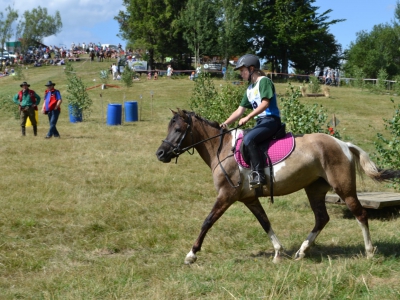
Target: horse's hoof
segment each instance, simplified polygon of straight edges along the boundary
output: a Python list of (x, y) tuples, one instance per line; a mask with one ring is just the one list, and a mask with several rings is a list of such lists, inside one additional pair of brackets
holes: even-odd
[(274, 257), (272, 262), (275, 264), (277, 264), (281, 263), (282, 260), (280, 256), (276, 257)]
[(187, 255), (185, 259), (184, 263), (188, 265), (189, 264), (193, 264), (197, 259), (197, 257), (191, 250)]
[(298, 251), (297, 251), (294, 257), (295, 260), (300, 260), (304, 258), (305, 257), (305, 253), (303, 251), (301, 254), (300, 250)]

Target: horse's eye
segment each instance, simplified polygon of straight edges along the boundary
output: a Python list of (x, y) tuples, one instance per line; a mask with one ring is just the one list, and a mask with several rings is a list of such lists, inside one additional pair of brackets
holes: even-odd
[(180, 133), (181, 131), (182, 130), (178, 127), (179, 128), (175, 128), (175, 132)]

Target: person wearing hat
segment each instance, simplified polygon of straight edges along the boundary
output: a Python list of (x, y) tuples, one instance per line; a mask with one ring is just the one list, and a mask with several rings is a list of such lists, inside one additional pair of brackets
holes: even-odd
[(62, 98), (60, 92), (54, 88), (56, 84), (51, 81), (47, 81), (49, 82), (45, 86), (48, 88), (45, 92), (44, 101), (42, 109), (42, 113), (48, 115), (49, 122), (50, 126), (49, 131), (45, 138), (48, 139), (54, 136), (59, 139), (60, 135), (56, 127), (56, 126), (60, 112), (60, 107), (62, 102)]
[[(243, 79), (248, 81), (249, 86), (246, 90), (239, 106), (220, 126), (223, 128), (239, 119), (239, 125), (244, 125), (254, 117), (256, 120), (256, 125), (244, 136), (243, 141), (246, 150), (250, 157), (251, 171), (249, 183), (254, 188), (260, 187), (266, 183), (264, 169), (265, 155), (258, 150), (258, 145), (270, 138), (278, 131), (281, 125), (280, 111), (277, 104), (277, 100), (275, 88), (273, 83), (260, 68), (260, 60), (256, 55), (250, 54), (246, 54), (238, 59), (235, 70), (239, 70)], [(247, 108), (253, 109), (247, 116), (243, 117), (242, 116)]]
[(37, 123), (35, 115), (35, 110), (37, 110), (37, 106), (40, 102), (41, 99), (39, 95), (36, 94), (34, 90), (29, 89), (30, 85), (26, 82), (20, 83), (21, 90), (13, 98), (14, 102), (19, 105), (20, 117), (21, 122), (22, 136), (26, 136), (26, 130), (25, 126), (28, 116), (33, 127), (34, 136), (37, 136)]

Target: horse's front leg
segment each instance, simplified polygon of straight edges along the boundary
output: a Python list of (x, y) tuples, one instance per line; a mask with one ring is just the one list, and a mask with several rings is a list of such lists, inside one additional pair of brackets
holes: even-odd
[(282, 246), (275, 234), (272, 228), (269, 220), (258, 198), (256, 198), (248, 202), (244, 202), (244, 203), (257, 219), (271, 240), (272, 243), (275, 251), (275, 256), (274, 254), (273, 262), (276, 263), (280, 262), (281, 256)]
[(202, 243), (208, 231), (213, 225), (224, 213), (231, 205), (234, 201), (229, 201), (229, 197), (223, 196), (224, 193), (220, 191), (219, 195), (211, 211), (203, 223), (201, 229), (201, 231), (190, 252), (186, 256), (185, 260), (185, 264), (190, 264), (194, 263), (197, 259), (196, 253), (201, 250)]

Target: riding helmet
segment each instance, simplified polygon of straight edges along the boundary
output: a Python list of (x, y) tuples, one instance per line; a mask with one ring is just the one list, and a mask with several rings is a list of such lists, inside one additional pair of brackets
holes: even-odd
[(242, 56), (241, 56), (237, 62), (236, 66), (233, 70), (237, 70), (243, 66), (247, 67), (253, 66), (257, 69), (260, 69), (260, 62), (259, 58), (255, 55), (251, 54), (246, 54)]

